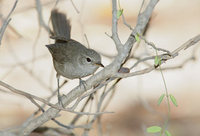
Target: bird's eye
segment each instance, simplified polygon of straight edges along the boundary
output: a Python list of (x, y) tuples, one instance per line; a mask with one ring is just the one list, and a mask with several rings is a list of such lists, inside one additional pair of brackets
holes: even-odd
[(90, 58), (86, 58), (87, 62), (91, 62), (91, 59)]

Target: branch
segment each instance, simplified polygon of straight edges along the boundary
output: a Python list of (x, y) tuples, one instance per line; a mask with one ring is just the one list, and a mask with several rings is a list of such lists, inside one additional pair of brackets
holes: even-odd
[(112, 0), (112, 38), (114, 41), (118, 51), (120, 51), (122, 47), (122, 44), (118, 36), (118, 29), (117, 25), (118, 21), (117, 16), (117, 4), (116, 0)]
[(44, 103), (49, 106), (58, 110), (66, 111), (77, 114), (84, 115), (95, 115), (107, 113), (114, 113), (112, 112), (101, 112), (97, 113), (81, 112), (77, 112), (70, 109), (66, 109), (61, 107), (57, 104), (56, 105), (52, 104), (49, 102), (41, 98), (30, 94), (14, 88), (11, 86), (1, 81), (0, 80), (0, 85), (6, 88), (15, 93), (26, 97), (27, 98), (35, 105), (40, 109), (42, 109), (41, 106), (40, 106), (34, 101), (37, 100), (43, 103)]
[[(165, 63), (164, 62), (177, 56), (181, 50), (184, 50), (190, 47), (200, 41), (200, 34), (192, 38), (185, 43), (183, 44), (179, 47), (173, 51), (172, 50), (171, 55), (162, 55), (161, 59), (163, 60), (161, 64)], [(134, 76), (143, 74), (148, 73), (155, 69), (155, 66), (150, 66), (152, 67), (146, 68), (145, 69), (130, 73), (116, 73), (115, 77), (122, 78)], [(153, 57), (148, 57), (151, 58)]]
[(93, 94), (101, 88), (106, 85), (111, 81), (114, 79), (112, 78), (109, 79), (103, 83), (102, 83), (96, 87), (91, 91), (80, 97), (79, 97), (75, 103), (70, 109), (74, 110), (78, 105), (80, 102), (80, 101), (89, 96), (92, 94)]

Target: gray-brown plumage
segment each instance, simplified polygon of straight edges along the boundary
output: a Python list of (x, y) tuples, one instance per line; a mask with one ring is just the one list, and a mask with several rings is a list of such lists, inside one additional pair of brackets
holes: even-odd
[(56, 70), (58, 75), (61, 75), (65, 77), (70, 79), (81, 78), (92, 74), (96, 71), (99, 66), (102, 66), (101, 62), (101, 58), (99, 54), (95, 51), (87, 48), (80, 43), (76, 41), (71, 39), (70, 35), (71, 27), (69, 22), (64, 14), (57, 11), (58, 10), (53, 10), (51, 13), (51, 20), (53, 27), (54, 36), (51, 36), (56, 40), (55, 44), (46, 45), (52, 55), (53, 59), (54, 66)]
[(101, 64), (101, 59), (100, 55), (96, 53), (97, 52), (91, 49), (88, 49), (79, 43), (75, 41), (70, 39), (65, 43), (56, 42), (56, 44), (47, 45), (48, 48), (52, 55), (53, 59), (54, 66), (56, 70), (58, 75), (61, 75), (65, 77), (70, 79), (81, 78), (89, 75), (94, 73)]
[(52, 36), (56, 36), (55, 38), (63, 40), (62, 39), (63, 37), (65, 40), (69, 40), (71, 37), (71, 27), (69, 19), (68, 21), (65, 14), (58, 12), (57, 8), (56, 10), (55, 8), (53, 11), (52, 9), (51, 16), (51, 20), (53, 28), (53, 31), (54, 35)]
[(70, 22), (63, 13), (58, 12), (57, 10), (53, 10), (51, 13), (51, 20), (53, 28), (53, 31), (54, 35), (50, 37), (54, 39), (55, 39), (55, 44), (46, 45), (50, 52), (52, 56), (55, 69), (57, 73), (58, 81), (58, 96), (59, 94), (59, 77), (62, 76), (71, 79), (79, 78), (80, 79), (83, 77), (93, 74), (99, 67), (99, 66), (103, 66), (101, 63), (101, 58), (99, 54), (95, 51), (87, 48), (80, 43), (74, 40), (72, 40), (70, 35), (71, 31), (71, 27)]

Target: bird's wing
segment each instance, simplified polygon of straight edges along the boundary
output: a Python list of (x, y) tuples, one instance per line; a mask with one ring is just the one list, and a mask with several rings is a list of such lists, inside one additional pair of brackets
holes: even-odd
[(65, 44), (67, 43), (59, 44), (58, 43), (54, 44), (46, 45), (46, 46), (49, 50), (52, 55), (53, 59), (59, 63), (61, 64), (65, 64), (66, 62), (70, 62), (71, 57), (70, 54), (71, 54), (69, 49), (68, 48), (70, 47)]

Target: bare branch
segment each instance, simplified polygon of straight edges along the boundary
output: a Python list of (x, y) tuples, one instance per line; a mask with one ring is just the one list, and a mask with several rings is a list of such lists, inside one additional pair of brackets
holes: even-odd
[(17, 94), (22, 95), (26, 97), (34, 104), (40, 109), (43, 109), (34, 101), (37, 100), (46, 104), (46, 105), (50, 105), (49, 106), (58, 110), (61, 110), (71, 112), (76, 114), (87, 115), (95, 115), (107, 113), (114, 113), (112, 112), (101, 112), (97, 113), (81, 112), (77, 112), (70, 109), (66, 109), (61, 107), (57, 104), (57, 105), (52, 104), (45, 100), (41, 98), (30, 94), (14, 88), (11, 86), (1, 81), (0, 80), (0, 85), (4, 87)]
[(172, 54), (176, 54), (180, 52), (180, 51), (184, 49), (185, 50), (195, 44), (200, 41), (200, 34), (192, 38), (181, 46), (172, 52)]
[(117, 4), (116, 0), (112, 0), (112, 37), (115, 43), (117, 50), (120, 51), (122, 47), (122, 44), (118, 36), (118, 28), (117, 23), (118, 25), (117, 12)]
[(110, 79), (106, 81), (104, 82), (106, 83), (102, 83), (95, 88), (91, 91), (80, 97), (79, 97), (75, 103), (70, 109), (74, 110), (78, 105), (80, 102), (80, 101), (89, 96), (92, 94), (93, 94), (97, 91), (102, 87), (105, 85), (107, 85), (110, 81), (114, 80), (112, 79), (114, 78)]
[[(161, 59), (163, 60), (162, 63), (177, 56), (180, 51), (184, 49), (188, 49), (186, 48), (190, 47), (200, 41), (200, 35), (198, 35), (192, 38), (182, 45), (170, 53), (173, 55), (168, 56), (170, 55), (163, 55)], [(145, 68), (145, 69), (130, 73), (117, 73), (115, 76), (115, 77), (122, 78), (133, 76), (139, 75), (143, 74), (148, 73), (155, 69), (155, 68), (156, 67), (152, 66), (148, 68)]]

